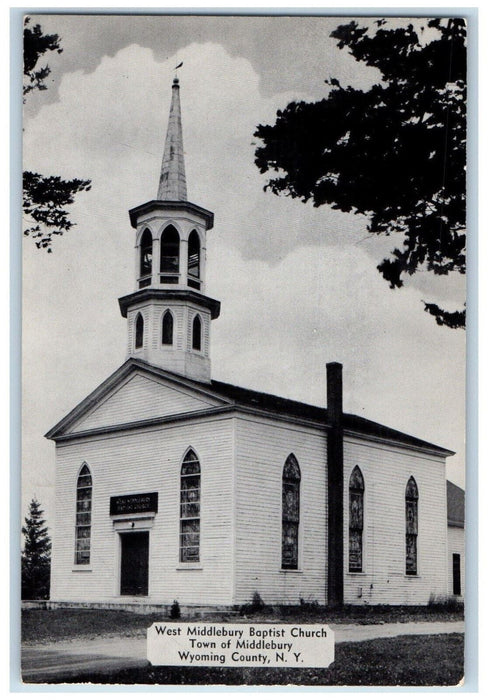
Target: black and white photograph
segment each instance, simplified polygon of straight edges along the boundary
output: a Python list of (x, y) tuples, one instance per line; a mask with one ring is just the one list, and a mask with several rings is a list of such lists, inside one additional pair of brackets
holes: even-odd
[(21, 684), (26, 691), (45, 684), (148, 686), (458, 686), (464, 683), (466, 272), (466, 58), (471, 24), (461, 13), (391, 16), (144, 14), (34, 12), (23, 17), (22, 412), (21, 599)]

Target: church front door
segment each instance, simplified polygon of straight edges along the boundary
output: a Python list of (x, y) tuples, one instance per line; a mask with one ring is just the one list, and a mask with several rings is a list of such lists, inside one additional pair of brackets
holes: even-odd
[(121, 541), (121, 572), (120, 595), (128, 595), (143, 596), (148, 595), (149, 550), (149, 532), (131, 532), (129, 533), (120, 533)]

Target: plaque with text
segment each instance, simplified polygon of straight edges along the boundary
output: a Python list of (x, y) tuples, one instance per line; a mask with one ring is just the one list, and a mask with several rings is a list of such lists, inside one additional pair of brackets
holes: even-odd
[(152, 493), (132, 494), (128, 495), (114, 496), (110, 498), (110, 515), (123, 515), (149, 512), (156, 513), (158, 510), (158, 492), (150, 492)]

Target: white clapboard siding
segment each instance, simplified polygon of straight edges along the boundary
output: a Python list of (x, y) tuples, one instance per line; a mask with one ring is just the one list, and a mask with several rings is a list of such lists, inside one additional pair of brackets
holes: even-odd
[(71, 433), (147, 419), (201, 410), (217, 404), (215, 400), (207, 400), (185, 389), (176, 387), (156, 378), (151, 378), (141, 373), (136, 373), (131, 375), (129, 379), (108, 396), (103, 402), (98, 404), (89, 414), (82, 417), (69, 431)]
[[(427, 604), (431, 595), (445, 595), (447, 587), (446, 563), (447, 537), (445, 471), (445, 460), (439, 457), (359, 439), (346, 438), (344, 445), (344, 526), (345, 602), (353, 604)], [(364, 499), (363, 573), (348, 573), (349, 492), (348, 486), (350, 475), (355, 465), (359, 466), (363, 474), (365, 484)], [(418, 509), (418, 576), (413, 576), (405, 574), (405, 489), (410, 475), (415, 478), (419, 492)]]
[[(240, 604), (250, 602), (256, 590), (266, 603), (299, 604), (301, 598), (309, 602), (316, 601), (324, 605), (326, 599), (326, 522), (327, 518), (326, 497), (326, 433), (315, 429), (276, 423), (266, 419), (239, 418), (236, 422), (236, 578), (235, 601)], [(299, 571), (281, 571), (282, 512), (282, 473), (285, 460), (291, 452), (296, 456), (301, 470), (300, 501)]]
[[(110, 496), (158, 491), (159, 507), (150, 531), (149, 597), (133, 600), (169, 604), (176, 600), (181, 604), (208, 604), (223, 605), (232, 603), (233, 503), (232, 459), (233, 453), (232, 417), (175, 425), (74, 440), (57, 446), (56, 511), (53, 553), (51, 599), (61, 601), (78, 601), (89, 600), (114, 602), (128, 599), (119, 597), (119, 561), (120, 539), (109, 514)], [(201, 460), (201, 557), (196, 569), (181, 569), (179, 562), (179, 506), (181, 461), (190, 445)], [(84, 571), (74, 568), (75, 508), (77, 475), (83, 461), (89, 465), (93, 479), (93, 499), (91, 564)]]
[(461, 527), (448, 526), (448, 557), (447, 561), (448, 581), (448, 594), (453, 596), (453, 553), (456, 553), (460, 555), (461, 589), (461, 593), (460, 598), (464, 598), (465, 592), (465, 530)]

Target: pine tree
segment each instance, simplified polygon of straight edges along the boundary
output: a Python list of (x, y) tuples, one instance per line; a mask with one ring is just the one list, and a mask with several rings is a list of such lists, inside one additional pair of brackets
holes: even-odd
[(24, 547), (22, 551), (21, 570), (22, 599), (26, 600), (41, 599), (47, 599), (49, 595), (51, 549), (51, 540), (48, 534), (48, 529), (42, 516), (44, 512), (35, 496), (30, 502), (28, 514), (25, 518), (25, 525), (21, 528), (24, 536)]

